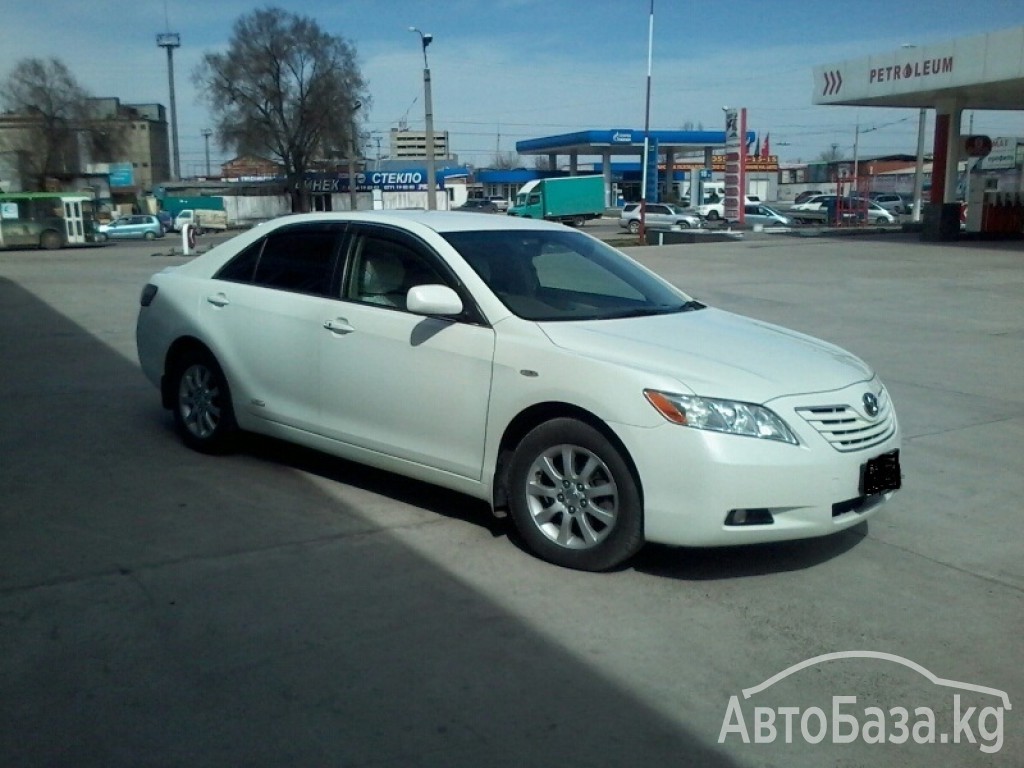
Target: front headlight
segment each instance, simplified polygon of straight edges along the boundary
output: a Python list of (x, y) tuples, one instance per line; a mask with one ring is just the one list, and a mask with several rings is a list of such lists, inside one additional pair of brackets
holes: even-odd
[(797, 438), (781, 418), (769, 409), (756, 404), (720, 399), (670, 393), (648, 389), (644, 391), (645, 397), (658, 412), (670, 422), (695, 428), (731, 434), (775, 440), (797, 445)]

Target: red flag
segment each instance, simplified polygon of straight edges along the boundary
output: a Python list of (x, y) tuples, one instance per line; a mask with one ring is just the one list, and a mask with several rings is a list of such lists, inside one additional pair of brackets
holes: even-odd
[(766, 133), (764, 142), (761, 153), (761, 157), (766, 158), (770, 157), (770, 133)]

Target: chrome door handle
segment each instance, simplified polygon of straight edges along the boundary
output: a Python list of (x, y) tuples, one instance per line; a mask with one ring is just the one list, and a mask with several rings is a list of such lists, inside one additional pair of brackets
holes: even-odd
[(347, 334), (352, 332), (355, 330), (353, 326), (351, 326), (345, 318), (336, 318), (338, 319), (325, 321), (322, 326), (333, 333), (340, 334)]
[(230, 302), (226, 295), (223, 293), (218, 293), (207, 297), (208, 304), (209, 303), (219, 307), (227, 306)]

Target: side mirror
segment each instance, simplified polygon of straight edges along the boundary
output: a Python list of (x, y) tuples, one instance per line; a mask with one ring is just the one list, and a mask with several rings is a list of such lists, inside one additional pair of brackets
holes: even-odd
[(411, 313), (428, 316), (448, 316), (461, 314), (463, 310), (463, 304), (459, 296), (454, 290), (447, 286), (436, 284), (415, 286), (409, 289), (406, 300), (406, 308)]

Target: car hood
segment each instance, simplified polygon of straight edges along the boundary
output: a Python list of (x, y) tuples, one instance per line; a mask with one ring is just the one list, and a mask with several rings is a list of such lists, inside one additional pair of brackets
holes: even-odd
[(836, 346), (801, 333), (720, 310), (707, 308), (694, 311), (628, 319), (570, 322), (543, 322), (538, 325), (555, 345), (578, 354), (676, 379), (695, 394), (756, 402), (766, 402), (779, 396), (836, 390), (873, 377), (871, 369), (857, 357)]

